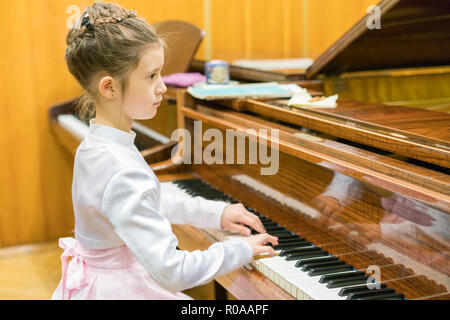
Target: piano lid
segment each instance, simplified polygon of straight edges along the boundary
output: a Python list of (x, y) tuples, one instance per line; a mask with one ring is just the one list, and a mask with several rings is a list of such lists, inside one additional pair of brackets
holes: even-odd
[(319, 73), (329, 75), (355, 71), (438, 66), (450, 65), (450, 0), (435, 0), (431, 1), (415, 0), (383, 0), (378, 5), (381, 14), (380, 29), (368, 29), (368, 21), (371, 15), (367, 14), (318, 58), (306, 71), (306, 78), (310, 79), (316, 77)]

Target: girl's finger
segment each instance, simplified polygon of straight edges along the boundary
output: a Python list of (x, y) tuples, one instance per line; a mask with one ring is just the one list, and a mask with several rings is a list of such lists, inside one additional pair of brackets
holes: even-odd
[(266, 253), (270, 255), (268, 256), (273, 256), (275, 255), (275, 251), (272, 247), (268, 246), (259, 246), (257, 249), (257, 254), (259, 254)]
[(265, 233), (266, 231), (262, 223), (258, 217), (254, 214), (246, 210), (244, 211), (246, 215), (246, 216), (253, 220), (252, 224), (249, 224), (251, 227), (260, 233)]
[(274, 243), (278, 243), (278, 238), (269, 234), (266, 233), (265, 236), (266, 234), (266, 241), (270, 242), (274, 244)]
[(237, 223), (233, 223), (229, 225), (228, 229), (231, 231), (235, 231), (240, 233), (244, 235), (249, 235), (251, 234), (251, 230), (248, 228), (242, 225), (236, 224)]
[(245, 224), (253, 228), (255, 227), (253, 225), (255, 224), (254, 220), (250, 217), (244, 214), (239, 214), (237, 217), (237, 222), (242, 223), (240, 224)]

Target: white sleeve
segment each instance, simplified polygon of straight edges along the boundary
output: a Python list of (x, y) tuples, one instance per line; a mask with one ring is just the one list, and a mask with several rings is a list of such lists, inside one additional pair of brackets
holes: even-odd
[(223, 201), (214, 201), (205, 199), (201, 197), (190, 197), (187, 195), (181, 195), (171, 184), (163, 183), (161, 185), (161, 194), (160, 213), (164, 215), (169, 220), (171, 224), (188, 224), (200, 228), (208, 228), (221, 229), (221, 218), (224, 208), (229, 204)]
[(235, 240), (215, 243), (206, 250), (202, 251), (198, 250), (192, 252), (177, 250), (177, 240), (166, 217), (157, 211), (158, 199), (157, 181), (149, 173), (142, 169), (124, 169), (113, 176), (106, 188), (103, 196), (102, 213), (113, 225), (117, 234), (132, 252), (153, 279), (162, 287), (173, 292), (180, 291), (209, 282), (214, 278), (227, 273), (251, 261), (253, 255), (251, 247), (244, 240)]

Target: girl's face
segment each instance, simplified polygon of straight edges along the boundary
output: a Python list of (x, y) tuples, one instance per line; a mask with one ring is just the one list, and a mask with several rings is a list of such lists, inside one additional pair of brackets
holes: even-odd
[(158, 45), (147, 48), (143, 53), (136, 69), (130, 75), (128, 84), (123, 101), (123, 112), (129, 119), (138, 120), (151, 119), (156, 115), (157, 109), (161, 104), (164, 94), (167, 90), (161, 76), (161, 72), (164, 62), (164, 52), (162, 47)]

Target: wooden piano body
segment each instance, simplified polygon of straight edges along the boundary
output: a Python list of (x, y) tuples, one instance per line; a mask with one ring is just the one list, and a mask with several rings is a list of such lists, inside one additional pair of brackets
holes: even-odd
[[(235, 66), (230, 66), (230, 75), (234, 80), (254, 82), (264, 81), (295, 82), (306, 88), (322, 92), (328, 96), (338, 93), (340, 97), (363, 102), (378, 102), (390, 105), (401, 105), (450, 112), (450, 4), (448, 0), (425, 1), (417, 0), (383, 0), (378, 5), (381, 15), (381, 29), (369, 29), (367, 25), (371, 20), (372, 11), (362, 18), (354, 26), (318, 57), (307, 70), (297, 69), (265, 71)], [(190, 69), (202, 72), (204, 62), (195, 60)]]
[[(445, 113), (402, 107), (390, 107), (382, 105), (339, 100), (338, 108), (312, 112), (288, 107), (285, 101), (254, 101), (250, 100), (209, 102), (196, 100), (181, 90), (178, 97), (179, 126), (187, 129), (195, 136), (194, 121), (201, 121), (203, 133), (210, 128), (220, 129), (223, 137), (229, 129), (247, 137), (245, 163), (237, 164), (235, 145), (234, 163), (226, 164), (227, 141), (223, 138), (223, 148), (215, 148), (214, 157), (219, 163), (192, 165), (194, 175), (267, 217), (306, 239), (361, 271), (372, 272), (373, 268), (378, 268), (381, 281), (410, 299), (449, 299), (450, 191), (450, 130), (450, 116)], [(273, 145), (279, 150), (278, 171), (272, 175), (261, 175), (261, 168), (270, 166), (259, 163), (251, 164), (249, 153), (250, 141), (256, 141), (258, 145)], [(236, 275), (234, 286), (243, 292), (261, 289)], [(211, 140), (201, 142), (202, 152), (209, 146), (209, 155)], [(269, 133), (278, 129), (278, 141)], [(182, 227), (175, 227), (179, 234), (183, 234)], [(191, 249), (197, 248), (191, 243), (185, 247)], [(193, 150), (201, 146), (192, 142)], [(250, 272), (246, 278), (253, 279)], [(243, 293), (242, 298), (250, 298)], [(268, 291), (266, 297), (272, 297)]]

